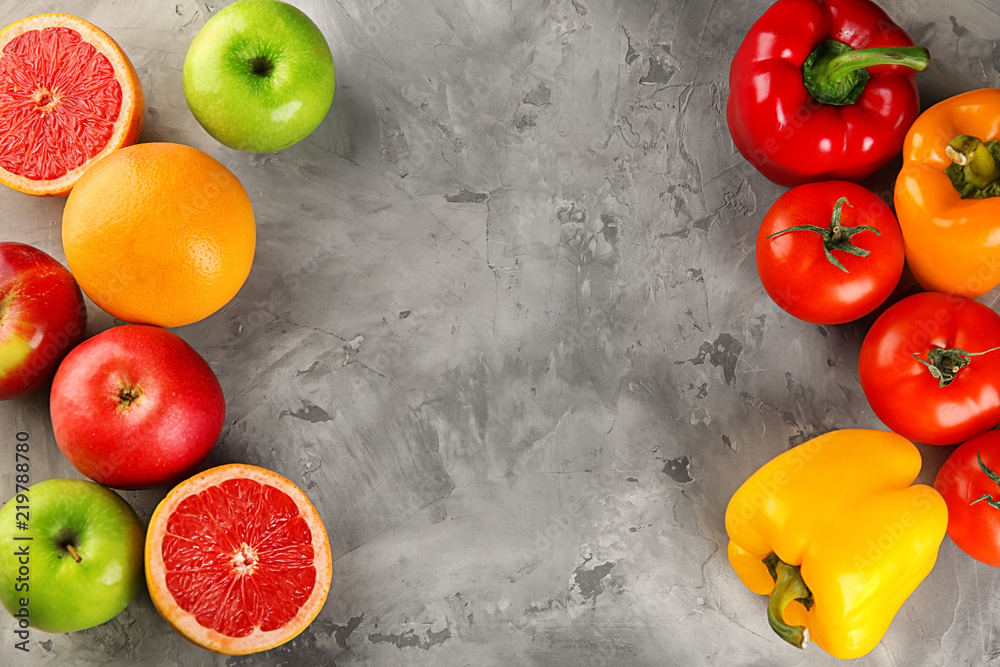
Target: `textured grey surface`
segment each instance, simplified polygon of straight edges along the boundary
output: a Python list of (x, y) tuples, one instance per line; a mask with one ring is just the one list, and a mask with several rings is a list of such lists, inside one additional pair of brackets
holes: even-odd
[[(338, 83), (333, 109), (321, 127), (303, 143), (274, 155), (251, 156), (223, 149), (198, 127), (182, 99), (180, 68), (188, 42), (221, 1), (5, 1), (0, 6), (2, 24), (42, 11), (66, 11), (95, 22), (120, 41), (139, 71), (149, 107), (142, 139), (197, 145), (227, 164), (246, 185), (255, 206), (260, 241), (246, 288), (226, 308), (201, 323), (176, 330), (213, 364), (228, 398), (228, 425), (210, 463), (242, 461), (270, 467), (304, 486), (326, 519), (336, 557), (334, 586), (323, 613), (301, 637), (271, 654), (225, 659), (187, 644), (160, 619), (145, 594), (107, 625), (67, 636), (33, 632), (30, 655), (14, 651), (13, 623), (0, 621), (0, 664), (313, 665), (823, 665), (837, 662), (813, 646), (802, 653), (781, 643), (766, 626), (764, 599), (745, 590), (727, 564), (722, 514), (731, 492), (755, 469), (789, 445), (837, 427), (879, 427), (857, 383), (856, 356), (866, 323), (822, 328), (795, 321), (769, 301), (756, 278), (752, 244), (763, 213), (783, 191), (754, 172), (733, 149), (724, 122), (728, 64), (742, 36), (770, 2), (690, 0), (294, 0), (318, 22), (333, 47)], [(934, 665), (987, 663), (1000, 651), (997, 570), (974, 563), (946, 539), (934, 571), (903, 607), (882, 643), (860, 665)], [(889, 14), (932, 51), (934, 62), (918, 79), (925, 105), (972, 87), (998, 86), (1000, 17), (995, 0), (883, 0)], [(1, 237), (37, 245), (61, 259), (61, 199), (42, 200), (0, 191)], [(44, 394), (0, 405), (0, 433), (30, 432), (33, 480), (75, 474), (52, 441)], [(162, 490), (123, 494), (147, 520)], [(927, 481), (949, 450), (923, 448)], [(13, 461), (0, 465), (2, 495), (13, 493)], [(114, 324), (91, 305), (91, 335)], [(884, 194), (893, 180), (890, 168), (869, 183)]]

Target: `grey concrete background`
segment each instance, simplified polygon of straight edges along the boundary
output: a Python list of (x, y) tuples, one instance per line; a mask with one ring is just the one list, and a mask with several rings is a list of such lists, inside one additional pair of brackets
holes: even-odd
[[(160, 619), (145, 594), (108, 625), (64, 636), (34, 632), (29, 656), (13, 651), (12, 622), (0, 620), (0, 664), (296, 665), (829, 665), (837, 662), (813, 646), (802, 653), (778, 641), (766, 624), (763, 598), (746, 591), (728, 566), (722, 517), (727, 499), (742, 480), (785, 447), (836, 427), (880, 427), (858, 386), (856, 355), (868, 322), (825, 328), (795, 321), (769, 301), (757, 280), (752, 247), (760, 219), (783, 190), (762, 178), (734, 152), (724, 121), (728, 64), (744, 33), (770, 2), (699, 0), (293, 0), (323, 28), (335, 56), (338, 90), (328, 119), (305, 142), (274, 155), (243, 155), (221, 147), (198, 126), (183, 101), (180, 69), (188, 43), (221, 1), (20, 0), (0, 3), (2, 24), (36, 13), (63, 10), (99, 24), (121, 43), (139, 71), (148, 106), (143, 139), (197, 145), (228, 165), (246, 185), (255, 206), (259, 238), (255, 266), (243, 290), (227, 307), (201, 323), (176, 330), (211, 362), (228, 397), (228, 426), (209, 463), (244, 461), (272, 468), (304, 486), (326, 519), (336, 559), (334, 588), (320, 618), (294, 642), (267, 654), (227, 660), (186, 643)], [(991, 662), (998, 653), (998, 572), (969, 559), (946, 539), (936, 566), (862, 665), (953, 665)], [(970, 88), (998, 85), (1000, 17), (996, 0), (883, 0), (887, 12), (933, 53), (933, 64), (918, 80), (925, 105)], [(60, 239), (61, 199), (39, 199), (0, 191), (0, 235), (63, 256)], [(0, 433), (30, 432), (33, 480), (76, 475), (53, 443), (43, 394), (0, 405)], [(146, 521), (164, 491), (123, 493)], [(924, 447), (925, 482), (951, 449)], [(91, 304), (91, 335), (115, 324)], [(0, 464), (0, 491), (13, 492), (13, 464)], [(868, 184), (885, 195), (893, 181), (891, 166)]]

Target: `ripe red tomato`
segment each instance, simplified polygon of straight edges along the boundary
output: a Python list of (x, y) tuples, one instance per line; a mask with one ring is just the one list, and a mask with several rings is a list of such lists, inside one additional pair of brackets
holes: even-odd
[(876, 416), (890, 429), (911, 440), (934, 445), (949, 445), (962, 442), (991, 428), (1000, 423), (1000, 348), (1000, 316), (984, 304), (964, 297), (926, 291), (907, 297), (891, 306), (875, 320), (861, 346), (859, 356), (859, 376), (862, 389)]
[(897, 220), (888, 205), (871, 191), (855, 183), (844, 181), (825, 181), (798, 186), (788, 191), (777, 200), (764, 217), (756, 239), (756, 261), (759, 277), (767, 293), (778, 306), (795, 317), (815, 324), (838, 324), (853, 321), (870, 313), (885, 301), (895, 288), (902, 274), (904, 259), (903, 240)]
[(955, 449), (938, 472), (933, 485), (946, 501), (949, 514), (947, 532), (957, 546), (974, 559), (992, 566), (1000, 566), (1000, 484), (1000, 478), (995, 477), (1000, 470), (1000, 431), (991, 430), (972, 438)]

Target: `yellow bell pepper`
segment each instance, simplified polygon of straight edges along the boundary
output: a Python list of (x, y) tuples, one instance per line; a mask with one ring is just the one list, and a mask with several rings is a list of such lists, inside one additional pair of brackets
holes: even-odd
[(802, 648), (808, 638), (836, 658), (854, 658), (866, 654), (878, 644), (901, 605), (931, 571), (948, 525), (945, 501), (931, 485), (912, 484), (921, 469), (921, 454), (911, 442), (893, 432), (846, 428), (828, 433), (789, 449), (767, 463), (738, 488), (726, 508), (725, 524), (729, 539), (729, 561), (743, 583), (754, 592), (770, 596), (768, 615), (772, 628), (787, 641)]

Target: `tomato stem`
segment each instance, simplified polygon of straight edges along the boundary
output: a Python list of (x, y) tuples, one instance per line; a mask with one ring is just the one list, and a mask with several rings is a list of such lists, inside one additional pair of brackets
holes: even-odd
[[(977, 460), (980, 467), (985, 474), (995, 483), (1000, 487), (1000, 477), (985, 464), (982, 460), (979, 452), (977, 450)], [(986, 500), (989, 505), (995, 509), (1000, 509), (1000, 502), (992, 498), (988, 493), (984, 493), (983, 495), (969, 503), (971, 505), (975, 504), (981, 501)]]
[(849, 272), (837, 258), (832, 254), (831, 250), (837, 250), (860, 257), (867, 257), (871, 251), (855, 246), (851, 239), (856, 234), (863, 231), (871, 231), (880, 236), (882, 234), (875, 228), (867, 225), (851, 226), (844, 226), (841, 222), (843, 205), (851, 206), (846, 197), (840, 197), (834, 205), (829, 226), (825, 227), (809, 224), (796, 225), (774, 233), (768, 236), (768, 240), (786, 233), (796, 231), (808, 231), (817, 233), (821, 236), (825, 255), (828, 261), (845, 273)]
[(791, 626), (786, 623), (783, 616), (785, 608), (793, 601), (799, 601), (808, 609), (813, 605), (812, 594), (801, 576), (800, 567), (790, 565), (782, 561), (773, 552), (763, 560), (776, 584), (771, 592), (767, 611), (769, 624), (780, 637), (797, 648), (804, 648), (808, 640), (808, 630), (803, 626)]
[(955, 379), (960, 370), (971, 363), (971, 357), (978, 356), (1000, 350), (1000, 346), (983, 351), (971, 353), (958, 348), (947, 348), (933, 347), (928, 351), (926, 360), (920, 358), (918, 353), (913, 353), (913, 358), (927, 367), (931, 375), (938, 380), (938, 387), (946, 387)]

